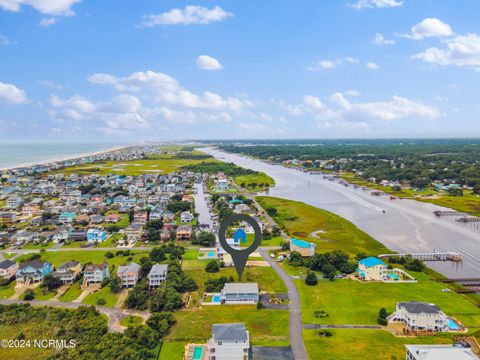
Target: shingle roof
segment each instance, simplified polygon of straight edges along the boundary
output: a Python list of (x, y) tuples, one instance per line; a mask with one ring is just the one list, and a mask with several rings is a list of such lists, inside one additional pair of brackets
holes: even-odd
[(225, 294), (234, 293), (258, 293), (258, 284), (256, 283), (226, 283), (224, 286), (224, 292)]
[(62, 264), (58, 267), (58, 270), (69, 269), (77, 266), (80, 263), (77, 261), (68, 261)]
[(404, 307), (409, 313), (424, 313), (435, 314), (440, 312), (440, 308), (434, 304), (422, 302), (412, 301), (410, 302), (400, 302), (399, 305), (400, 306)]
[(130, 264), (123, 266), (119, 266), (117, 272), (118, 276), (119, 275), (125, 272), (130, 272), (130, 271), (134, 272), (138, 272), (140, 269), (140, 265), (134, 262), (131, 262)]
[(11, 260), (5, 260), (1, 262), (0, 263), (0, 269), (7, 269), (16, 264), (16, 262)]
[(154, 264), (151, 269), (148, 275), (148, 276), (153, 275), (160, 275), (167, 272), (168, 270), (168, 265), (166, 264)]
[(212, 324), (212, 334), (214, 341), (244, 341), (248, 340), (248, 335), (246, 331), (245, 327), (243, 323), (233, 323), (229, 324)]

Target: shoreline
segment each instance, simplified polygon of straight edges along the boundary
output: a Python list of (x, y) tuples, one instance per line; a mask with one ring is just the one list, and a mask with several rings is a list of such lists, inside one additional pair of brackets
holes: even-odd
[(42, 160), (26, 163), (4, 166), (6, 167), (0, 167), (0, 171), (4, 171), (13, 170), (21, 168), (26, 168), (58, 162), (62, 161), (78, 159), (89, 156), (93, 156), (112, 152), (131, 147), (136, 145), (126, 145), (122, 146), (117, 146), (102, 150), (95, 151), (69, 155), (62, 156), (48, 159), (49, 160)]

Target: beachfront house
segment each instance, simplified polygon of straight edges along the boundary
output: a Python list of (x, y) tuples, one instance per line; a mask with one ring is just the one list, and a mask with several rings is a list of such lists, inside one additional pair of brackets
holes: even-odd
[(369, 281), (370, 280), (382, 281), (387, 279), (387, 271), (388, 267), (381, 259), (374, 257), (369, 257), (359, 261), (358, 266), (357, 272), (360, 279)]
[(316, 244), (312, 243), (302, 240), (294, 238), (290, 238), (290, 251), (294, 251), (299, 253), (304, 257), (310, 257), (314, 255), (315, 251)]
[(467, 348), (462, 346), (458, 344), (453, 345), (443, 344), (438, 344), (434, 345), (405, 345), (406, 349), (406, 360), (439, 360), (443, 359), (448, 360), (479, 360), (479, 357), (473, 352), (471, 348)]
[(17, 216), (16, 213), (12, 212), (1, 212), (0, 215), (0, 225), (11, 226), (15, 224), (17, 220)]
[(154, 264), (151, 269), (148, 275), (147, 275), (149, 282), (149, 287), (151, 288), (155, 288), (160, 286), (162, 282), (166, 281), (166, 277), (168, 272), (168, 265), (166, 264)]
[(189, 225), (182, 225), (177, 228), (176, 235), (176, 239), (179, 240), (190, 240), (192, 233), (192, 227)]
[(63, 284), (72, 284), (75, 280), (77, 276), (77, 275), (81, 273), (82, 269), (81, 263), (77, 261), (67, 261), (59, 266), (53, 274), (53, 275), (61, 280)]
[(183, 211), (180, 216), (181, 222), (188, 223), (188, 222), (192, 222), (194, 219), (194, 215), (187, 211)]
[(224, 324), (212, 324), (212, 336), (208, 341), (206, 347), (206, 359), (211, 360), (249, 360), (249, 354), (250, 345), (249, 340), (249, 333), (246, 329), (243, 323), (228, 323)]
[(18, 269), (18, 265), (15, 261), (11, 260), (5, 260), (0, 262), (0, 278), (9, 279), (10, 279), (14, 277)]
[(132, 242), (138, 241), (141, 239), (143, 231), (143, 226), (139, 224), (133, 224), (125, 228), (125, 235), (127, 236), (127, 240), (130, 241), (134, 241)]
[(92, 228), (87, 231), (87, 241), (90, 242), (103, 242), (107, 239), (107, 235), (105, 231), (103, 230)]
[(53, 242), (54, 243), (58, 244), (59, 243), (64, 242), (68, 240), (70, 235), (70, 231), (68, 228), (64, 227), (65, 228), (60, 228), (56, 230), (53, 234), (51, 238)]
[(105, 279), (109, 278), (110, 277), (108, 265), (105, 261), (104, 263), (96, 265), (97, 264), (89, 264), (85, 266), (84, 273), (84, 280), (83, 280), (86, 285), (90, 285), (92, 283), (100, 283)]
[(397, 303), (395, 312), (388, 317), (388, 321), (391, 323), (400, 322), (405, 324), (410, 330), (421, 331), (443, 332), (449, 330), (448, 318), (436, 305), (429, 303), (413, 301), (408, 302), (401, 302)]
[(16, 273), (17, 283), (28, 283), (32, 282), (34, 283), (42, 281), (45, 276), (49, 274), (53, 271), (53, 266), (50, 262), (34, 261), (29, 261), (24, 263), (20, 264), (19, 268)]
[(18, 208), (22, 203), (22, 198), (18, 196), (12, 196), (8, 198), (6, 202), (7, 207), (11, 209)]
[(70, 225), (75, 221), (76, 215), (74, 212), (62, 212), (59, 217), (58, 220), (59, 223), (65, 225)]
[(257, 283), (226, 283), (221, 291), (221, 303), (226, 304), (257, 304), (259, 297), (259, 291)]
[(120, 215), (115, 213), (112, 213), (107, 216), (106, 215), (105, 222), (108, 223), (118, 223), (116, 222), (120, 221), (121, 217)]
[(147, 223), (148, 219), (148, 212), (146, 211), (138, 211), (134, 213), (134, 219), (133, 223), (138, 224), (144, 225)]
[(40, 207), (39, 205), (34, 203), (30, 203), (23, 206), (22, 211), (22, 216), (27, 217), (29, 218), (34, 216), (40, 212)]
[(117, 276), (120, 278), (122, 287), (132, 287), (136, 285), (139, 279), (140, 264), (139, 266), (136, 262), (131, 262), (130, 264), (123, 266), (119, 266), (117, 270)]

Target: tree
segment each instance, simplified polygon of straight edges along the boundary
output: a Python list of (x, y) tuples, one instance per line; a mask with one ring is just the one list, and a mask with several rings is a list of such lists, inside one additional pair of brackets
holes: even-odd
[(61, 280), (57, 277), (54, 276), (50, 274), (49, 274), (45, 276), (42, 284), (41, 287), (45, 288), (49, 291), (51, 291), (59, 287), (63, 284)]
[(214, 273), (219, 272), (220, 268), (219, 263), (217, 260), (210, 260), (212, 261), (208, 262), (205, 268), (205, 271), (209, 273)]
[(27, 289), (24, 294), (24, 300), (27, 301), (33, 300), (35, 298), (34, 291), (30, 289)]
[(168, 330), (175, 321), (171, 312), (158, 312), (151, 315), (149, 319), (147, 320), (146, 325), (156, 332), (158, 338), (162, 338), (166, 334)]
[(273, 217), (273, 216), (277, 215), (277, 209), (273, 207), (268, 207), (267, 206), (266, 211), (268, 214), (269, 215)]
[(387, 312), (385, 308), (381, 308), (379, 312), (379, 315), (377, 319), (377, 323), (380, 325), (385, 326), (388, 324), (387, 317), (388, 316)]
[(115, 293), (119, 293), (121, 290), (122, 289), (121, 280), (118, 276), (111, 276), (109, 283), (109, 287), (111, 291)]
[(477, 195), (480, 195), (480, 183), (476, 185), (473, 188), (473, 193)]
[(161, 262), (165, 260), (166, 259), (165, 252), (165, 248), (163, 247), (154, 247), (150, 252), (149, 257), (152, 262)]
[(318, 281), (316, 276), (314, 272), (310, 271), (308, 271), (305, 279), (305, 283), (310, 286), (312, 286), (317, 285)]
[(215, 236), (213, 233), (206, 231), (201, 231), (196, 238), (192, 243), (197, 244), (208, 247), (214, 245), (215, 243)]
[(293, 251), (292, 253), (291, 251), (289, 262), (294, 266), (301, 266), (304, 264), (304, 260), (301, 254), (295, 251)]
[(112, 252), (108, 251), (103, 255), (107, 258), (113, 258), (115, 256)]
[(452, 196), (456, 196), (459, 197), (463, 196), (463, 190), (460, 188), (454, 187), (450, 187), (447, 191), (448, 195)]
[(322, 271), (324, 275), (332, 281), (334, 278), (336, 274), (336, 269), (333, 265), (329, 263), (322, 267)]

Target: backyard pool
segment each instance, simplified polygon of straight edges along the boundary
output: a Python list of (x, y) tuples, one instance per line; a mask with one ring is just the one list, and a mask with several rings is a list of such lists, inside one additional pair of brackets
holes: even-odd
[(216, 257), (214, 252), (209, 252), (208, 255), (209, 258), (213, 258)]
[(193, 360), (200, 360), (202, 359), (203, 351), (202, 347), (196, 346), (198, 347), (195, 347), (193, 355)]
[(389, 278), (395, 281), (400, 280), (399, 276), (395, 275), (397, 274), (389, 273), (388, 276)]
[(454, 320), (450, 318), (449, 317), (448, 322), (449, 330), (452, 331), (457, 331), (461, 330), (461, 326)]
[(216, 295), (212, 297), (212, 302), (215, 303), (220, 303), (221, 301), (220, 296)]

